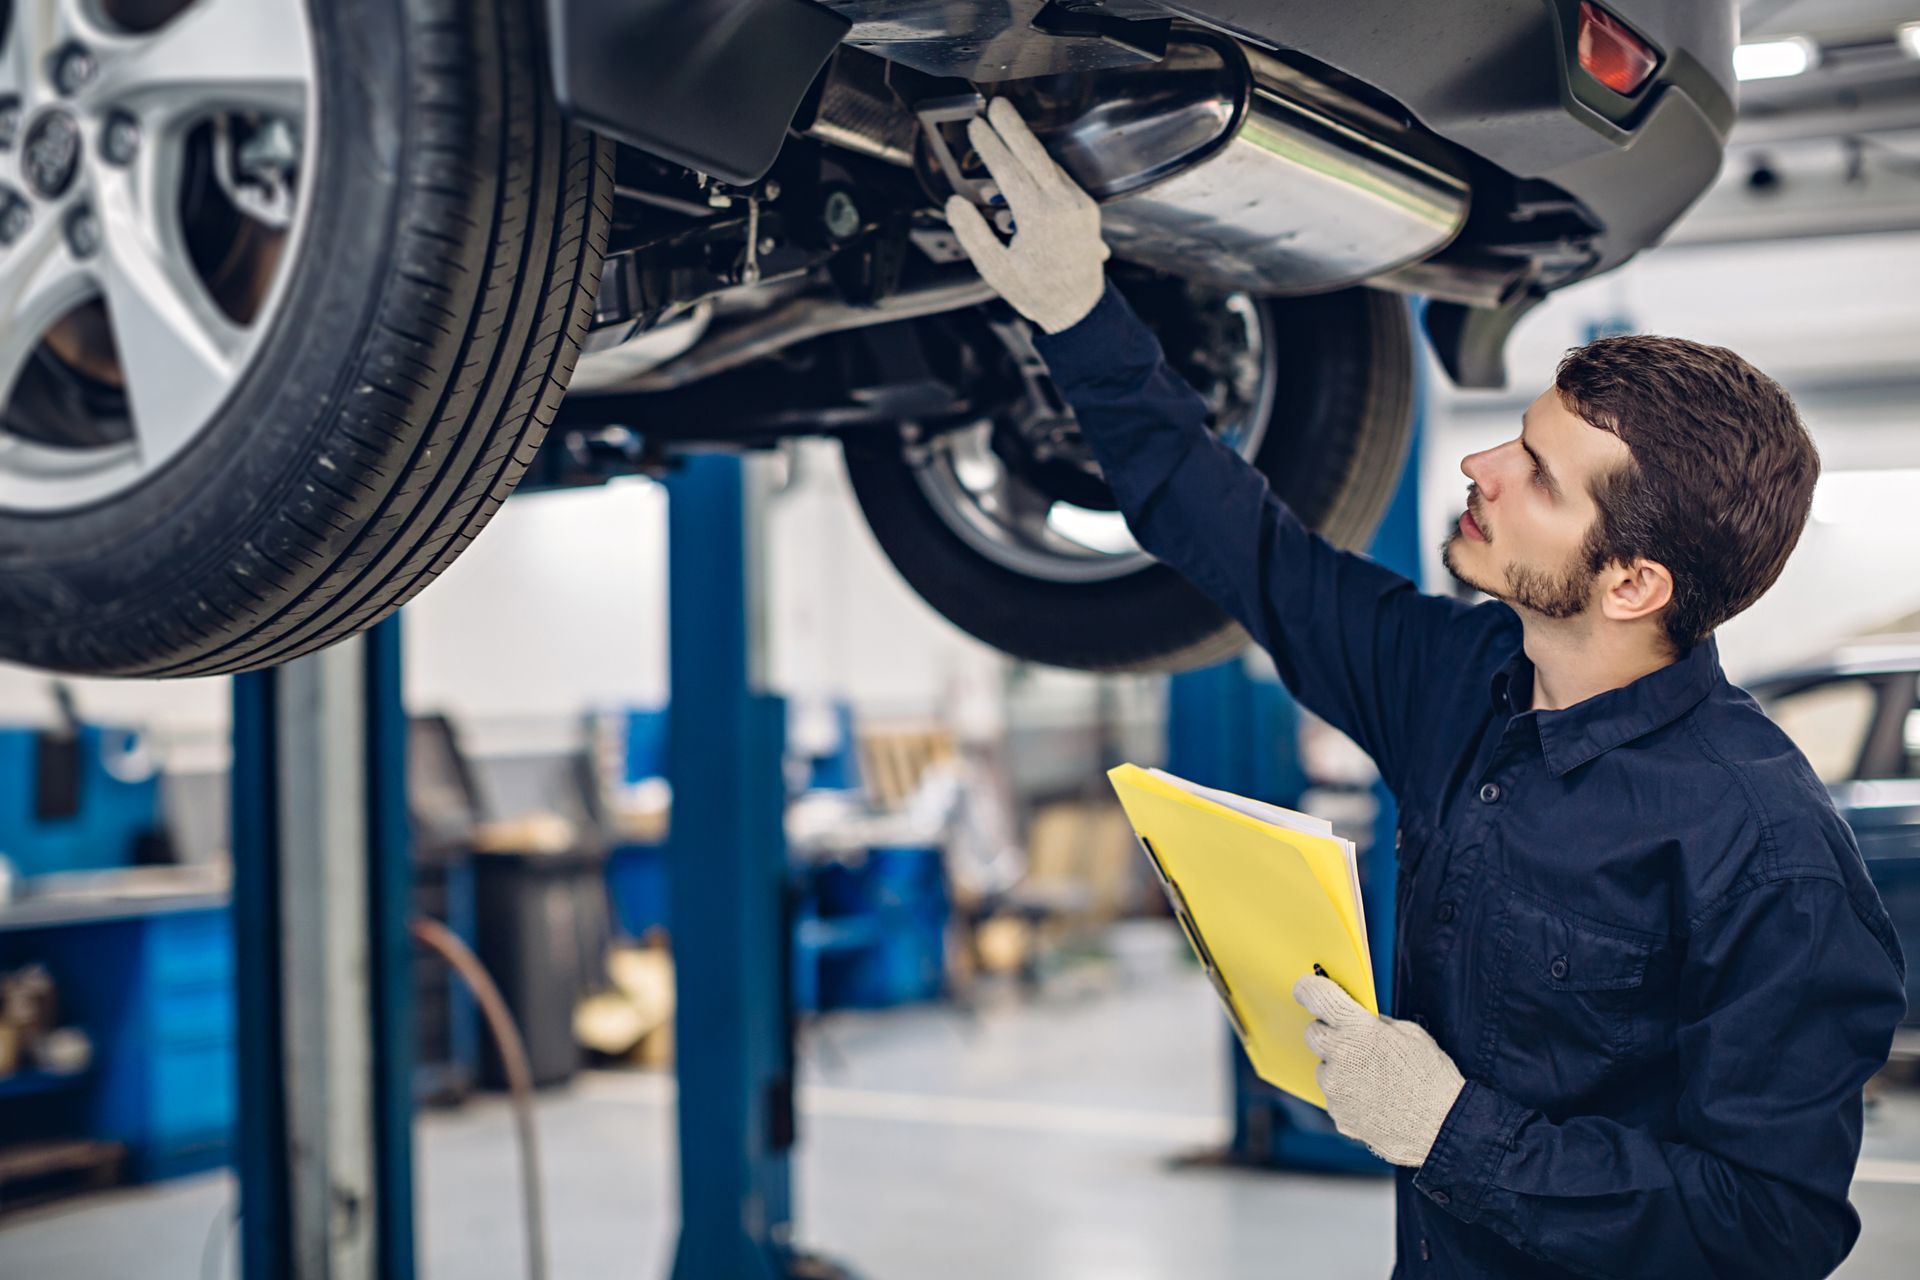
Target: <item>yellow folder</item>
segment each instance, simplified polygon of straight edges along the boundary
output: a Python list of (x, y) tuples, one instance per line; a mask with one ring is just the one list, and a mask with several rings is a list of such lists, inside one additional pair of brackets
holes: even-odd
[(1204, 788), (1173, 775), (1128, 764), (1109, 771), (1110, 780), (1189, 940), (1220, 997), (1258, 1075), (1272, 1084), (1323, 1109), (1326, 1103), (1315, 1077), (1318, 1060), (1303, 1039), (1312, 1016), (1291, 997), (1294, 983), (1317, 966), (1369, 1010), (1379, 1012), (1352, 844), (1332, 835), (1330, 824), (1283, 808)]

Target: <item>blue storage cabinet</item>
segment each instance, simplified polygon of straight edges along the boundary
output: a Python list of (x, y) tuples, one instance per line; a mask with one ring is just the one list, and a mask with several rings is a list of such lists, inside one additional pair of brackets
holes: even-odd
[[(605, 864), (605, 879), (614, 924), (619, 933), (631, 939), (644, 938), (650, 930), (668, 926), (668, 845), (664, 842), (623, 841), (609, 847)], [(615, 709), (606, 714), (619, 718), (618, 759), (613, 766), (614, 781), (627, 786), (665, 776), (668, 712), (664, 706)]]
[(614, 845), (608, 851), (605, 874), (614, 923), (620, 934), (628, 938), (643, 939), (651, 929), (668, 927), (668, 844), (631, 842)]
[(801, 1010), (821, 1011), (839, 1008), (878, 1008), (938, 998), (945, 989), (945, 942), (951, 907), (939, 846), (872, 847), (862, 861), (812, 863), (795, 869), (794, 1001)]
[(69, 1135), (121, 1142), (127, 1147), (129, 1178), (146, 1181), (197, 1172), (227, 1163), (236, 1111), (233, 964), (230, 912), (224, 903), (200, 898), (191, 905), (147, 907), (52, 923), (0, 928), (0, 968), (38, 962), (51, 970), (59, 990), (62, 1022), (83, 1028), (94, 1043), (94, 1064), (85, 1075), (39, 1097), (0, 1103), (35, 1108), (42, 1131), (53, 1121)]

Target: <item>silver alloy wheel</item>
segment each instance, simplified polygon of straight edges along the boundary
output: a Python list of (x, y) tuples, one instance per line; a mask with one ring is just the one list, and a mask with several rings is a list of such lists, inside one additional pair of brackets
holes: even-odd
[[(117, 22), (113, 0), (15, 0), (0, 57), (0, 410), (0, 510), (50, 512), (88, 505), (119, 494), (164, 466), (205, 429), (240, 379), (280, 304), (303, 231), (314, 156), (317, 74), (305, 0), (189, 0), (158, 25), (138, 30)], [(75, 362), (80, 356), (91, 377), (124, 404), (125, 439), (84, 432), (69, 440), (23, 431), (11, 412), (25, 372), (36, 359)], [(240, 318), (215, 293), (191, 249), (184, 202), (190, 175), (235, 197), (229, 212), (258, 225), (233, 241), (273, 246), (249, 287), (258, 295)], [(265, 186), (242, 193), (235, 185), (231, 145), (243, 131)], [(105, 327), (75, 328), (80, 308), (103, 303)], [(189, 164), (195, 147), (212, 155), (212, 164)]]
[[(945, 525), (985, 558), (1023, 576), (1058, 583), (1093, 583), (1126, 576), (1155, 563), (1131, 536), (1119, 512), (1079, 504), (1039, 483), (995, 448), (996, 421), (986, 419), (909, 448), (915, 480)], [(1264, 311), (1246, 294), (1231, 294), (1210, 299), (1235, 321), (1229, 349), (1208, 352), (1209, 357), (1225, 364), (1206, 395), (1218, 433), (1244, 458), (1254, 459), (1265, 437), (1277, 390), (1277, 360)], [(1060, 401), (1023, 322), (992, 324), (1020, 368), (1025, 390), (1014, 410), (1017, 431), (1041, 460), (1068, 461), (1096, 479), (1099, 471), (1079, 441), (1070, 408)]]

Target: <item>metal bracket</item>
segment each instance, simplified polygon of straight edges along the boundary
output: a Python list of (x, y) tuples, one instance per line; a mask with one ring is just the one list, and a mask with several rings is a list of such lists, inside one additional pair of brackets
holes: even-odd
[(1140, 20), (1121, 19), (1084, 6), (1084, 0), (1071, 3), (1052, 0), (1031, 20), (1030, 28), (1055, 37), (1092, 38), (1152, 61), (1164, 58), (1172, 23), (1170, 19)]
[(963, 125), (984, 112), (985, 98), (975, 92), (918, 104), (914, 113), (920, 121), (931, 153), (951, 189), (987, 212), (989, 219), (1002, 234), (1011, 234), (1014, 228), (1011, 212), (1005, 207), (1004, 200), (989, 178), (967, 177), (944, 130), (955, 125)]

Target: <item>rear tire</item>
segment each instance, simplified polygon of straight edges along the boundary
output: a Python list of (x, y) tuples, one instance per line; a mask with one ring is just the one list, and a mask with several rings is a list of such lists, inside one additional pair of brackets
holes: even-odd
[(523, 475), (557, 409), (591, 314), (612, 200), (612, 147), (562, 120), (548, 83), (537, 0), (311, 0), (318, 112), (307, 226), (279, 309), (232, 394), (182, 454), (130, 490), (78, 510), (0, 511), (0, 657), (78, 674), (194, 677), (283, 663), (372, 625), (416, 595), (472, 541)]
[[(1247, 633), (1174, 571), (1157, 563), (1105, 581), (1064, 583), (1025, 576), (993, 561), (960, 537), (930, 504), (898, 439), (881, 442), (849, 438), (845, 456), (851, 482), (877, 541), (908, 583), (940, 613), (977, 638), (1020, 659), (1089, 671), (1180, 671), (1220, 662), (1245, 647)], [(1279, 354), (1274, 406), (1252, 462), (1303, 521), (1340, 546), (1363, 547), (1383, 515), (1401, 476), (1411, 435), (1414, 370), (1409, 312), (1403, 297), (1355, 288), (1312, 297), (1262, 300), (1270, 339)]]

